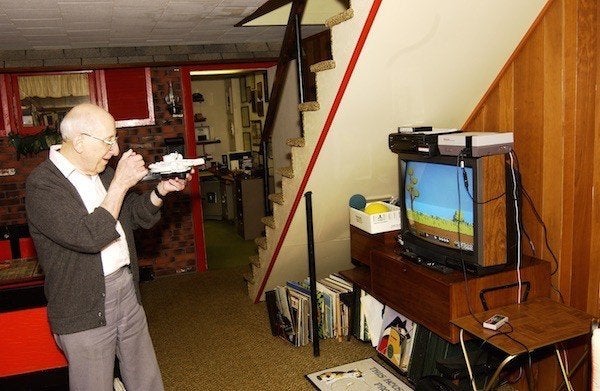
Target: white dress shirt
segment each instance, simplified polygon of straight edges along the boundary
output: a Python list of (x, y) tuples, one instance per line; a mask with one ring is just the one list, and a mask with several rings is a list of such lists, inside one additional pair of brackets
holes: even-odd
[[(61, 145), (54, 145), (50, 147), (49, 158), (61, 172), (75, 187), (82, 199), (88, 212), (91, 213), (100, 205), (106, 196), (106, 191), (98, 175), (92, 176), (82, 173), (75, 168), (73, 164), (59, 152)], [(126, 241), (124, 232), (120, 222), (117, 219), (116, 230), (121, 236), (102, 249), (101, 255), (104, 276), (109, 275), (123, 266), (130, 263), (128, 246)]]

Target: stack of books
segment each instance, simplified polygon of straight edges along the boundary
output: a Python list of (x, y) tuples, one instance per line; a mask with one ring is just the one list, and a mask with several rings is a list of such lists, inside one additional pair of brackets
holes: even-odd
[[(313, 338), (310, 287), (310, 282), (308, 278), (303, 281), (288, 281), (285, 286), (278, 286), (274, 290), (266, 292), (266, 300), (270, 321), (272, 334), (281, 337), (296, 346), (303, 346), (311, 342)], [(318, 327), (317, 334), (320, 339), (335, 338), (341, 340), (348, 335), (350, 327), (350, 312), (347, 298), (352, 298), (353, 288), (351, 283), (345, 280), (339, 274), (332, 274), (327, 277), (316, 281), (317, 297), (317, 312)]]

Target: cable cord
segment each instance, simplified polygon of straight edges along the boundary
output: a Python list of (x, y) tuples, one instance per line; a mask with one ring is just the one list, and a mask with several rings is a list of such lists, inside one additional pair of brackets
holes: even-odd
[(513, 198), (515, 210), (515, 223), (517, 231), (517, 236), (516, 240), (517, 244), (517, 267), (516, 267), (518, 282), (518, 292), (517, 301), (520, 305), (522, 298), (522, 287), (521, 264), (522, 259), (521, 250), (521, 235), (520, 212), (517, 194), (518, 186), (517, 179), (515, 171), (515, 166), (512, 149), (509, 153), (509, 156), (511, 164), (511, 172), (513, 183)]

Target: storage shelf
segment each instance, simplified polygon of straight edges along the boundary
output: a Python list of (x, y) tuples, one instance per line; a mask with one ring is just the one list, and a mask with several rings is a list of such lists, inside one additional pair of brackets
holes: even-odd
[(201, 145), (214, 144), (221, 143), (221, 140), (207, 140), (203, 141), (198, 141), (197, 140), (196, 145)]

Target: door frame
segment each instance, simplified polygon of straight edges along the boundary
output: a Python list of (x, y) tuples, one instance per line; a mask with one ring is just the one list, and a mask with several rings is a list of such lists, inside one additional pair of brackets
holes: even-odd
[[(234, 70), (265, 70), (277, 65), (277, 61), (269, 61), (209, 64), (190, 66), (184, 66), (180, 68), (185, 132), (184, 136), (185, 144), (185, 153), (186, 157), (196, 157), (196, 149), (191, 82), (191, 72), (198, 71), (223, 71), (224, 74)], [(203, 223), (203, 214), (201, 198), (200, 184), (198, 171), (192, 177), (190, 184), (190, 197), (192, 205), (192, 218), (194, 234), (196, 265), (197, 272), (205, 272), (207, 269), (207, 261), (205, 239)]]

